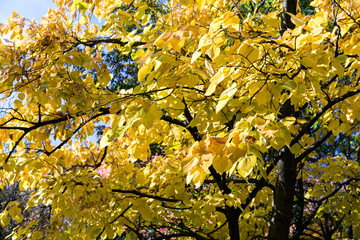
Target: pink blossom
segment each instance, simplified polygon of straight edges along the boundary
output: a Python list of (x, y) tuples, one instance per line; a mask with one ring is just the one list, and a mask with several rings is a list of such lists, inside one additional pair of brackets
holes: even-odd
[(110, 166), (107, 168), (105, 168), (102, 164), (97, 170), (100, 175), (102, 178), (106, 178), (109, 177), (109, 176), (111, 172), (111, 166)]

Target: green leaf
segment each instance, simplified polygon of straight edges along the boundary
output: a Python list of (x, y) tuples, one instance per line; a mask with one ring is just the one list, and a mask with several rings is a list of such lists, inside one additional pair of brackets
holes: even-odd
[(89, 6), (88, 4), (79, 0), (76, 0), (75, 3), (78, 10), (88, 10)]

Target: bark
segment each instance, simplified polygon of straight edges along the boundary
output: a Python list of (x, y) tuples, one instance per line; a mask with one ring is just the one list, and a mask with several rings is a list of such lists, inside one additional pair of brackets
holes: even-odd
[[(281, 157), (278, 163), (278, 174), (274, 193), (273, 214), (270, 226), (268, 239), (280, 240), (289, 239), (289, 230), (293, 215), (294, 196), (295, 192), (296, 178), (296, 171), (297, 163), (294, 155), (293, 155), (288, 147), (285, 147), (280, 151)], [(291, 22), (291, 17), (288, 13), (296, 14), (297, 0), (283, 0), (283, 12), (281, 16), (281, 25), (280, 34), (282, 34), (288, 29), (292, 29), (296, 26)], [(282, 117), (291, 116), (294, 114), (294, 110), (289, 101), (286, 101), (280, 110)]]
[(353, 239), (353, 229), (352, 225), (351, 225), (347, 227), (347, 235), (348, 239)]
[[(353, 239), (353, 226), (351, 225), (347, 227), (347, 238), (349, 239)], [(350, 217), (351, 215), (351, 209), (349, 209), (348, 214)], [(360, 149), (359, 148), (357, 159), (358, 157), (358, 163), (359, 161), (359, 153)]]
[(292, 213), (294, 200), (296, 177), (296, 161), (294, 156), (288, 148), (284, 149), (283, 157), (279, 160), (278, 165), (278, 175), (274, 195), (273, 215), (271, 220), (271, 224), (269, 232), (269, 239), (280, 240), (289, 239), (289, 229), (291, 222), (293, 214)]
[(226, 206), (226, 210), (225, 208), (226, 213), (226, 217), (228, 221), (228, 226), (229, 230), (230, 240), (240, 240), (239, 224), (239, 220), (240, 212), (238, 208), (230, 207)]
[(286, 13), (291, 13), (295, 15), (296, 15), (296, 12), (297, 0), (283, 0), (283, 5), (282, 3), (283, 11), (283, 12), (281, 16), (281, 27), (280, 32), (281, 36), (287, 29), (294, 29), (295, 26), (291, 20), (291, 16), (288, 14)]
[(294, 203), (295, 207), (294, 220), (296, 232), (295, 236), (292, 237), (293, 240), (300, 240), (300, 236), (303, 231), (304, 225), (303, 227), (304, 219), (304, 209), (305, 205), (304, 196), (305, 192), (304, 191), (303, 180), (301, 176), (298, 180), (297, 178), (296, 190), (295, 191), (297, 195), (297, 199)]

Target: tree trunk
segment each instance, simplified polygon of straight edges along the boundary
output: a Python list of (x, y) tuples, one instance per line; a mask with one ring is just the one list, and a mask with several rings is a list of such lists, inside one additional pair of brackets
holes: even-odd
[(226, 215), (228, 222), (228, 226), (229, 230), (230, 240), (240, 240), (239, 223), (239, 218), (240, 212), (238, 208), (230, 207), (226, 206)]
[[(296, 170), (297, 164), (293, 155), (287, 146), (280, 151), (281, 157), (278, 163), (278, 174), (274, 193), (273, 214), (269, 231), (269, 239), (276, 240), (282, 240), (289, 239), (289, 230), (292, 218), (296, 180)], [(291, 22), (291, 17), (288, 13), (296, 14), (297, 0), (283, 0), (283, 12), (281, 16), (281, 25), (280, 34), (282, 34), (288, 29), (292, 29), (296, 26)], [(291, 116), (294, 112), (293, 108), (290, 103), (290, 101), (286, 101), (283, 105), (280, 111), (283, 118), (287, 116)]]
[(291, 20), (291, 16), (288, 14), (286, 13), (290, 13), (296, 15), (296, 12), (297, 0), (283, 0), (283, 4), (282, 5), (283, 9), (283, 13), (281, 15), (281, 27), (280, 32), (281, 36), (287, 29), (294, 29), (295, 26)]
[[(300, 178), (296, 180), (297, 182), (295, 191), (297, 195), (296, 201), (294, 203), (295, 207), (294, 210), (295, 210), (293, 218), (294, 218), (294, 222), (297, 236), (293, 237), (293, 240), (300, 240), (300, 236), (303, 231), (304, 225), (303, 227), (304, 216), (303, 218), (304, 213), (304, 209), (305, 205), (304, 196), (305, 192), (304, 191), (303, 180), (302, 175)], [(300, 167), (303, 168), (303, 166)]]
[(269, 234), (269, 239), (279, 240), (283, 240), (288, 239), (289, 235), (289, 229), (292, 217), (293, 206), (295, 189), (296, 177), (296, 163), (295, 158), (288, 148), (285, 148), (281, 158), (278, 163), (278, 175), (276, 184), (275, 189), (274, 197), (273, 214), (270, 227)]
[[(352, 223), (351, 225), (347, 227), (347, 238), (349, 239), (353, 239), (353, 228)], [(348, 214), (350, 217), (351, 215), (351, 209), (349, 209)]]
[(353, 239), (353, 229), (352, 225), (351, 225), (347, 227), (347, 238), (349, 239)]

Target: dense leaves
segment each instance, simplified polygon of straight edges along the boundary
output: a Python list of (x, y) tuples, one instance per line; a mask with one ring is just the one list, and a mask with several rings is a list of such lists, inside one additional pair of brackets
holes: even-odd
[[(2, 114), (0, 120), (2, 189), (9, 189), (9, 183), (31, 193), (27, 199), (7, 204), (0, 215), (0, 225), (5, 228), (10, 222), (20, 223), (26, 213), (46, 206), (50, 220), (42, 225), (34, 218), (12, 230), (12, 238), (81, 239), (112, 238), (141, 239), (256, 239), (261, 238), (278, 239), (282, 236), (298, 239), (307, 238), (360, 237), (360, 229), (356, 222), (359, 217), (359, 153), (358, 139), (360, 112), (359, 1), (300, 1), (295, 12), (284, 13), (279, 1), (196, 1), (56, 0), (58, 7), (50, 10), (40, 23), (29, 21), (15, 13), (0, 27), (1, 34), (10, 36), (10, 40), (1, 40), (0, 49)], [(282, 206), (291, 210), (282, 213)], [(25, 208), (18, 207), (25, 200)]]

